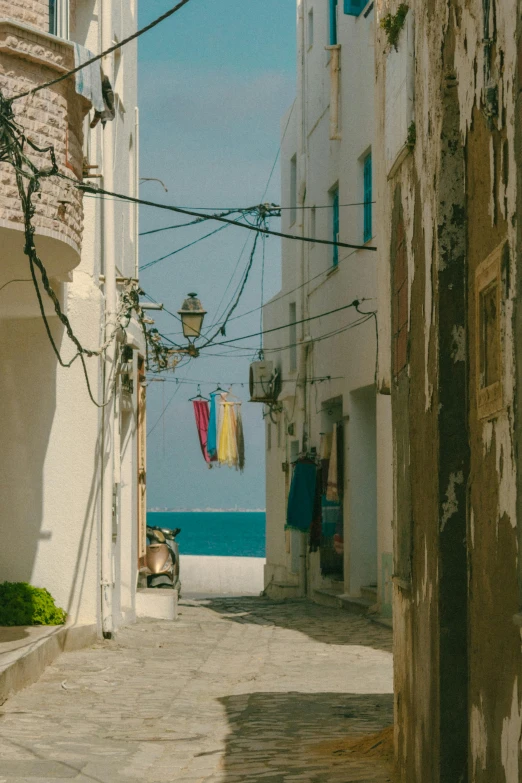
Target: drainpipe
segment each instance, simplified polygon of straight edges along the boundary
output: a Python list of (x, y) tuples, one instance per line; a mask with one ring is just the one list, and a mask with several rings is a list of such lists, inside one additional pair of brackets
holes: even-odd
[[(305, 46), (305, 23), (304, 0), (299, 0), (297, 21), (298, 39), (297, 43), (298, 57), (297, 114), (299, 118), (298, 127), (298, 154), (297, 158), (298, 172), (298, 213), (300, 217), (300, 222), (298, 228), (301, 236), (305, 237), (305, 223), (306, 175), (306, 117), (305, 113), (306, 99)], [(300, 327), (298, 365), (298, 381), (296, 389), (297, 405), (302, 423), (302, 437), (301, 450), (305, 451), (308, 447), (308, 428), (306, 399), (307, 383), (307, 367), (308, 349), (310, 340), (308, 324), (302, 323)], [(307, 317), (308, 309), (307, 291), (305, 285), (306, 279), (305, 258), (305, 242), (301, 241), (299, 245), (299, 264), (300, 308), (301, 314), (298, 319), (301, 320)], [(303, 596), (307, 595), (307, 535), (302, 533), (300, 552), (300, 591)]]
[(339, 130), (339, 101), (340, 79), (340, 56), (341, 44), (336, 44), (325, 47), (326, 50), (330, 52), (330, 132), (329, 136), (330, 140), (340, 140), (341, 136)]
[[(114, 473), (115, 462), (114, 453), (114, 432), (115, 426), (114, 405), (115, 401), (113, 396), (111, 403), (102, 409), (102, 487), (100, 580), (101, 584), (101, 624), (104, 638), (112, 638), (113, 630), (113, 527), (115, 494)], [(115, 201), (106, 198), (103, 202), (103, 225), (102, 250), (104, 263), (105, 323), (105, 340), (114, 331), (116, 320), (116, 304), (117, 300), (115, 260), (116, 246), (114, 230), (115, 226)], [(106, 190), (114, 191), (114, 161), (113, 156), (114, 134), (113, 121), (107, 123), (102, 131), (103, 169), (103, 183)], [(107, 350), (103, 370), (103, 377), (105, 400), (111, 398), (115, 375), (117, 343), (113, 340)], [(107, 50), (112, 44), (112, 0), (103, 0), (101, 7), (101, 50)], [(112, 77), (112, 54), (103, 59), (103, 70)]]

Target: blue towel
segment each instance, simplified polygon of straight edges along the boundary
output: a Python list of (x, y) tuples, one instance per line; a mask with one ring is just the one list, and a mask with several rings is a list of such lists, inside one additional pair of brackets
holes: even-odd
[(215, 392), (210, 394), (210, 411), (207, 441), (207, 451), (211, 460), (217, 458), (217, 438), (218, 416), (218, 412), (217, 405), (220, 392)]
[(313, 516), (317, 470), (316, 465), (312, 462), (297, 462), (294, 469), (288, 500), (287, 517), (287, 522), (286, 527), (304, 532), (309, 531)]
[(336, 501), (329, 501), (323, 496), (322, 509), (322, 535), (327, 538), (332, 538), (337, 533), (342, 533), (342, 508), (340, 503)]
[[(82, 69), (76, 72), (75, 76), (76, 92), (89, 100), (96, 111), (102, 112), (105, 108), (102, 91), (102, 79), (100, 65), (100, 61), (96, 62), (86, 66)], [(94, 54), (84, 47), (77, 43), (74, 44), (75, 67), (79, 67), (93, 58)]]

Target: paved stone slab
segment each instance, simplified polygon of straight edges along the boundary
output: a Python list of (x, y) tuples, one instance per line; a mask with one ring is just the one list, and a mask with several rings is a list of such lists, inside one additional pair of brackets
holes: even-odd
[(316, 751), (320, 742), (372, 734), (393, 723), (391, 632), (365, 619), (301, 601), (278, 603), (251, 597), (182, 601), (178, 622), (143, 620), (121, 632), (116, 641), (99, 643), (86, 650), (62, 655), (38, 681), (0, 707), (0, 783), (41, 783), (66, 779), (81, 783), (200, 783), (372, 783), (387, 783), (390, 773), (377, 759), (329, 757)]

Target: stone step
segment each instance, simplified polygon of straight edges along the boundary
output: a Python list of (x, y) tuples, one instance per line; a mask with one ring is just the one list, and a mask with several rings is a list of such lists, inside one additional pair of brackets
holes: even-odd
[(362, 597), (346, 595), (341, 595), (339, 599), (340, 604), (343, 609), (354, 614), (362, 615), (366, 615), (372, 606), (374, 606), (375, 602)]
[(342, 594), (342, 587), (337, 588), (317, 588), (313, 590), (313, 596), (314, 602), (324, 606), (336, 608), (340, 608), (340, 597)]
[(369, 601), (373, 604), (376, 604), (378, 600), (377, 585), (374, 584), (362, 587), (361, 588), (361, 597)]
[(175, 589), (161, 588), (139, 588), (136, 593), (136, 616), (157, 619), (176, 620), (178, 615), (178, 607), (180, 583)]

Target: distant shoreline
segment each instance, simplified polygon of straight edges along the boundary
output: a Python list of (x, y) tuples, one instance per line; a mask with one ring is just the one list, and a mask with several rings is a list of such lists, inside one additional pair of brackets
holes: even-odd
[(160, 508), (155, 507), (147, 509), (147, 513), (266, 513), (266, 509), (262, 508), (255, 509), (237, 508), (192, 508), (194, 509), (184, 508), (179, 509), (173, 508)]

